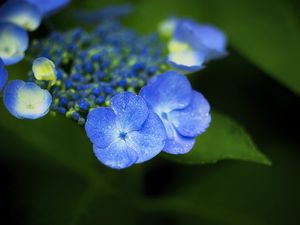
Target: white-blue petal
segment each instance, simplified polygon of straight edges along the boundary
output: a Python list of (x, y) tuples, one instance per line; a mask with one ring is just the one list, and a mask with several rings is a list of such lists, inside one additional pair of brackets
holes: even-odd
[(33, 31), (38, 28), (41, 22), (42, 18), (42, 16), (40, 12), (36, 6), (32, 4), (22, 1), (7, 1), (0, 9), (0, 21), (13, 23), (27, 30), (32, 31)]
[(4, 66), (4, 64), (1, 58), (0, 59), (0, 92), (1, 92), (7, 81), (8, 77), (8, 73)]
[(195, 137), (199, 135), (205, 131), (208, 127), (211, 121), (211, 117), (209, 113), (210, 109), (209, 104), (203, 95), (199, 92), (193, 91), (193, 96), (191, 102), (187, 107), (183, 109), (175, 110), (169, 113), (168, 116), (169, 121), (173, 124), (176, 129), (181, 135), (189, 137)]
[(185, 108), (190, 102), (192, 95), (192, 89), (190, 83), (186, 77), (174, 71), (169, 71), (155, 77), (145, 86), (141, 89), (140, 94), (151, 108), (152, 108), (160, 117), (162, 113), (167, 113), (173, 110), (178, 109)]
[(186, 50), (185, 51), (181, 51), (172, 53), (169, 53), (168, 57), (169, 63), (176, 71), (184, 73), (189, 73), (198, 71), (204, 68), (205, 55), (199, 52)]
[(118, 130), (116, 122), (116, 116), (114, 112), (111, 108), (105, 107), (100, 107), (102, 108), (97, 108), (89, 112), (85, 126), (85, 130), (88, 136), (92, 143), (96, 145), (100, 148), (104, 148), (108, 147), (111, 143), (117, 140), (119, 133), (118, 135)]
[(148, 107), (146, 103), (142, 97), (136, 95), (136, 94), (129, 92), (124, 92), (114, 96), (111, 100), (111, 106), (117, 116), (117, 119), (122, 130), (122, 131), (126, 132), (134, 130), (139, 130), (147, 118), (148, 116)]
[(140, 130), (131, 132), (128, 133), (128, 139), (126, 139), (126, 143), (133, 149), (138, 153), (138, 158), (136, 163), (141, 163), (148, 160), (152, 158), (161, 152), (165, 144), (166, 134), (164, 126), (162, 122), (158, 116), (154, 112), (150, 112), (147, 119)]
[(8, 23), (0, 22), (0, 56), (2, 59), (5, 65), (10, 65), (16, 63), (21, 60), (22, 60), (24, 56), (24, 52), (28, 47), (28, 41), (29, 43), (28, 35), (26, 31), (20, 27), (11, 23)]
[(18, 80), (10, 81), (4, 91), (4, 95), (3, 97), (5, 106), (12, 115), (20, 119), (36, 119), (42, 117), (48, 113), (50, 106), (52, 102), (52, 98), (50, 94), (47, 90), (44, 90), (34, 83), (30, 82), (25, 83), (24, 81)]
[(99, 161), (100, 161), (107, 166), (116, 169), (122, 169), (126, 168), (130, 166), (136, 162), (138, 156), (136, 152), (126, 144), (126, 142), (122, 140), (118, 140), (110, 144), (110, 145), (105, 148), (101, 148), (95, 145), (94, 146), (94, 152)]

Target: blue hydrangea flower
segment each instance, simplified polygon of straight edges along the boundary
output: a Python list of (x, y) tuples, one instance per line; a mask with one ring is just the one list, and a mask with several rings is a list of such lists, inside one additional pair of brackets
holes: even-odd
[(157, 115), (148, 109), (146, 102), (141, 97), (129, 92), (124, 92), (114, 96), (111, 100), (111, 108), (107, 107), (100, 107), (93, 110), (88, 114), (87, 120), (85, 127), (87, 134), (94, 146), (94, 151), (97, 158), (104, 164), (112, 168), (119, 169), (128, 167), (135, 163), (141, 163), (150, 159), (157, 155), (163, 148), (165, 144), (166, 135), (164, 127), (161, 121)]
[(57, 77), (57, 71), (56, 71), (54, 63), (50, 60), (44, 57), (39, 57), (33, 61), (32, 69), (34, 76), (37, 80), (40, 80), (49, 81), (51, 85), (55, 84)]
[(169, 71), (153, 78), (146, 86), (141, 89), (140, 94), (146, 101), (150, 109), (154, 111), (161, 119), (165, 127), (167, 135), (166, 144), (163, 151), (173, 154), (183, 154), (188, 152), (193, 146), (196, 136), (197, 136), (204, 132), (209, 125), (211, 120), (209, 104), (202, 94), (193, 90), (189, 82), (185, 76), (173, 71)]
[(55, 12), (63, 7), (69, 3), (70, 3), (71, 0), (49, 0), (45, 1), (37, 0), (23, 0), (25, 1), (32, 4), (36, 6), (42, 14), (42, 15), (46, 16)]
[(22, 1), (7, 1), (0, 9), (0, 21), (13, 23), (29, 31), (33, 31), (38, 28), (41, 22), (42, 18), (42, 16), (40, 12), (36, 6), (26, 2)]
[(24, 55), (24, 51), (28, 48), (28, 43), (29, 41), (27, 32), (20, 27), (14, 24), (10, 23), (8, 23), (0, 22), (0, 56), (2, 59), (5, 65), (9, 65), (14, 64), (18, 62), (23, 59)]
[(0, 92), (1, 92), (7, 81), (8, 77), (8, 73), (4, 66), (4, 64), (1, 58), (0, 59)]
[(4, 91), (4, 95), (3, 97), (5, 106), (11, 114), (17, 118), (22, 119), (36, 119), (42, 117), (48, 113), (52, 100), (50, 93), (46, 90), (41, 89), (37, 84), (30, 82), (25, 83), (24, 81), (18, 80), (10, 81)]
[(162, 22), (159, 26), (159, 33), (164, 37), (169, 38), (168, 46), (169, 54), (168, 58), (169, 62), (173, 68), (179, 71), (184, 72), (194, 72), (200, 70), (204, 68), (203, 64), (209, 60), (216, 59), (222, 57), (226, 55), (226, 46), (227, 42), (225, 34), (222, 31), (211, 25), (203, 24), (198, 24), (191, 20), (174, 18), (170, 18)]
[(201, 52), (205, 55), (206, 61), (219, 58), (224, 56), (227, 54), (226, 51), (227, 40), (225, 34), (219, 29), (214, 26), (207, 24), (198, 24), (191, 20), (179, 20), (177, 25), (174, 31), (174, 35), (173, 37), (176, 41), (188, 44), (190, 48), (196, 51)]

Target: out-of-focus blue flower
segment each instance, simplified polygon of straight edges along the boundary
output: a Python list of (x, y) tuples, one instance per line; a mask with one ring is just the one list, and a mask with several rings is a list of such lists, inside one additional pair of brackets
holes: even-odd
[(169, 71), (153, 78), (146, 86), (141, 89), (140, 94), (146, 101), (150, 109), (154, 111), (160, 118), (163, 122), (167, 133), (167, 137), (166, 144), (163, 151), (173, 154), (183, 154), (188, 152), (193, 147), (196, 136), (197, 136), (204, 132), (209, 125), (211, 120), (209, 104), (202, 94), (193, 90), (189, 82), (185, 76), (173, 71)]
[(34, 76), (37, 80), (40, 80), (49, 81), (51, 85), (55, 84), (57, 77), (57, 71), (56, 71), (54, 63), (50, 60), (44, 57), (40, 57), (36, 59), (33, 62), (32, 68)]
[(74, 16), (84, 22), (90, 23), (91, 22), (97, 21), (105, 19), (106, 20), (118, 18), (130, 14), (133, 10), (134, 9), (133, 5), (129, 4), (122, 4), (120, 5), (112, 5), (104, 8), (100, 10), (93, 11), (87, 10), (89, 11), (81, 10), (76, 10), (74, 14)]
[(177, 25), (175, 31), (174, 29), (174, 34), (173, 38), (177, 41), (187, 43), (192, 50), (203, 52), (201, 53), (205, 54), (206, 61), (219, 58), (224, 56), (227, 54), (226, 51), (227, 40), (225, 34), (219, 29), (214, 26), (206, 24), (198, 24), (191, 20), (180, 20)]
[(150, 159), (157, 155), (163, 148), (165, 144), (166, 135), (164, 127), (161, 121), (157, 115), (151, 111), (149, 111), (146, 102), (141, 97), (129, 92), (124, 92), (114, 96), (111, 100), (111, 108), (105, 107), (96, 108), (88, 114), (87, 121), (85, 125), (85, 129), (89, 138), (94, 145), (94, 151), (97, 158), (104, 164), (112, 168), (119, 169), (128, 167), (135, 163), (141, 163)]
[(9, 65), (14, 64), (18, 62), (23, 59), (24, 55), (24, 51), (28, 48), (28, 36), (27, 32), (20, 27), (12, 23), (0, 22), (0, 56), (2, 59), (5, 65)]
[(19, 1), (17, 0), (15, 1), (8, 1), (4, 4), (2, 6), (0, 9), (0, 21), (3, 22), (8, 22), (13, 23), (29, 31), (33, 31), (38, 28), (41, 22), (42, 18), (41, 12), (39, 10), (35, 5), (23, 1)]
[(37, 0), (23, 0), (30, 3), (36, 6), (42, 14), (42, 15), (46, 16), (55, 12), (63, 7), (69, 3), (70, 3), (71, 0), (49, 0), (45, 1)]
[(163, 21), (159, 26), (159, 33), (164, 37), (168, 38), (169, 41), (168, 46), (169, 54), (168, 58), (171, 65), (174, 69), (184, 72), (193, 72), (204, 68), (203, 64), (209, 60), (216, 59), (222, 57), (226, 55), (226, 46), (227, 42), (225, 34), (220, 30), (212, 25), (202, 24), (198, 24), (191, 20), (185, 19), (170, 18), (170, 19)]
[(18, 80), (10, 81), (4, 91), (4, 95), (3, 97), (5, 106), (11, 114), (17, 118), (22, 119), (36, 119), (42, 117), (48, 113), (52, 100), (50, 93), (46, 90), (41, 89), (37, 84), (30, 82), (25, 83), (24, 81)]
[(1, 91), (5, 85), (7, 81), (8, 77), (8, 73), (4, 66), (4, 64), (1, 58), (0, 59), (0, 93)]

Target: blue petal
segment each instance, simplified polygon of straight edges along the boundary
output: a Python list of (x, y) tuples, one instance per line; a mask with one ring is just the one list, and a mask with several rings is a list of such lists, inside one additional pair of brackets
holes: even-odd
[(128, 133), (128, 139), (126, 139), (126, 143), (133, 149), (138, 153), (138, 158), (136, 163), (141, 163), (148, 160), (152, 158), (161, 152), (165, 144), (166, 134), (165, 129), (162, 122), (158, 116), (154, 112), (150, 112), (147, 119), (140, 130)]
[(173, 71), (169, 71), (157, 76), (153, 79), (146, 86), (142, 88), (140, 94), (145, 100), (148, 104), (160, 117), (162, 113), (167, 113), (173, 110), (178, 109), (185, 108), (190, 102), (192, 95), (192, 89), (188, 80), (185, 76)]
[(189, 152), (193, 147), (195, 142), (195, 139), (193, 138), (184, 137), (177, 133), (176, 134), (172, 139), (167, 139), (166, 142), (165, 146), (163, 150), (163, 151), (168, 153), (171, 154), (185, 154)]
[(45, 1), (37, 0), (25, 0), (25, 1), (35, 5), (44, 16), (47, 15), (51, 14), (55, 12), (69, 3), (70, 3), (71, 0), (49, 0)]
[(126, 168), (130, 166), (136, 162), (138, 156), (136, 152), (131, 148), (127, 145), (125, 141), (120, 140), (112, 143), (108, 146), (105, 148), (99, 148), (98, 146), (94, 145), (94, 152), (99, 161), (100, 161), (107, 166), (116, 169), (121, 169)]
[(27, 30), (32, 31), (38, 28), (41, 22), (42, 16), (40, 12), (36, 6), (22, 1), (7, 1), (0, 9), (0, 21), (9, 22), (13, 23)]
[(48, 113), (50, 106), (52, 102), (52, 98), (50, 94), (47, 90), (44, 90), (34, 83), (30, 82), (26, 83), (20, 80), (14, 80), (10, 81), (4, 91), (4, 95), (3, 97), (5, 106), (11, 114), (17, 118), (22, 119), (36, 119), (42, 117)]
[(6, 23), (0, 22), (0, 56), (2, 59), (5, 65), (10, 65), (15, 63), (21, 60), (24, 56), (24, 52), (28, 47), (28, 43), (29, 41), (27, 32), (18, 26), (11, 23)]
[(130, 131), (135, 130), (139, 130), (147, 118), (148, 116), (148, 108), (146, 103), (143, 99), (142, 97), (138, 96), (133, 93), (129, 92), (124, 92), (114, 96), (111, 100), (111, 106), (117, 116), (117, 119), (119, 124), (123, 131), (127, 132)]
[(117, 131), (118, 133), (116, 122), (116, 116), (114, 112), (111, 108), (103, 107), (99, 108), (97, 108), (89, 112), (85, 126), (85, 128), (87, 135), (93, 144), (97, 145), (100, 148), (104, 148), (108, 147), (111, 143), (117, 140), (118, 135)]
[(168, 118), (172, 123), (176, 129), (181, 135), (190, 137), (194, 137), (204, 132), (209, 125), (211, 121), (211, 117), (209, 113), (210, 109), (209, 103), (207, 101), (201, 93), (193, 91), (193, 96), (190, 105), (183, 109), (173, 111), (168, 114)]
[(189, 20), (183, 20), (178, 23), (174, 33), (174, 38), (179, 41), (183, 42), (188, 43), (193, 50), (201, 52), (206, 55), (206, 60), (216, 59), (224, 56), (227, 54), (226, 51), (227, 40), (225, 35), (222, 31), (215, 27), (211, 25), (205, 24), (200, 24), (202, 25), (197, 24), (193, 21)]
[(4, 64), (1, 58), (0, 59), (0, 93), (1, 91), (5, 85), (7, 81), (8, 77), (8, 73), (4, 66)]
[(174, 32), (174, 36), (173, 38), (178, 41), (189, 44), (193, 51), (194, 50), (201, 50), (204, 48), (201, 37), (199, 31), (198, 33), (199, 26), (198, 24), (191, 20), (183, 19), (179, 20), (178, 21), (178, 22)]
[(163, 123), (166, 130), (167, 137), (165, 147), (164, 145), (163, 151), (164, 151), (171, 154), (184, 154), (191, 150), (194, 144), (195, 139), (190, 137), (185, 137), (183, 136), (177, 131), (172, 122), (168, 116), (163, 116), (165, 117), (161, 117), (161, 119)]
[(201, 35), (203, 45), (204, 45), (207, 50), (207, 56), (208, 60), (213, 59), (214, 59), (225, 56), (227, 54), (226, 51), (227, 40), (225, 35), (222, 31), (215, 27), (211, 25), (205, 24), (203, 24), (199, 26), (198, 31)]
[(184, 73), (190, 73), (198, 71), (204, 68), (205, 55), (199, 52), (189, 51), (184, 51), (180, 52), (170, 53), (168, 57), (169, 63), (176, 71)]

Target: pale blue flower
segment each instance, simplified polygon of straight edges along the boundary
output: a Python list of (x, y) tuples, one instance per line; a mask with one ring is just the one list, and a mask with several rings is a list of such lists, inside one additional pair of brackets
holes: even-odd
[(94, 152), (97, 158), (104, 164), (112, 168), (119, 169), (128, 167), (135, 163), (141, 163), (150, 159), (157, 155), (163, 148), (165, 144), (166, 135), (164, 127), (161, 121), (157, 115), (151, 111), (149, 111), (147, 105), (142, 97), (141, 97), (129, 92), (124, 92), (114, 96), (111, 100), (111, 108), (107, 107), (100, 107), (93, 110), (88, 114), (87, 120), (85, 127), (87, 134), (94, 146)]
[(28, 43), (29, 41), (27, 32), (20, 27), (12, 23), (0, 22), (0, 56), (2, 59), (5, 65), (9, 65), (14, 64), (20, 61), (24, 58), (24, 52), (28, 47)]
[(208, 24), (198, 24), (191, 20), (180, 20), (177, 25), (175, 31), (174, 29), (174, 34), (173, 38), (177, 41), (188, 44), (190, 48), (201, 53), (205, 54), (206, 61), (219, 58), (224, 56), (228, 53), (226, 51), (227, 41), (226, 37), (223, 31), (212, 25)]
[(225, 34), (219, 29), (211, 25), (205, 24), (198, 24), (192, 20), (176, 18), (170, 18), (162, 22), (159, 26), (159, 33), (164, 37), (168, 38), (168, 48), (169, 52), (168, 59), (172, 67), (178, 71), (185, 73), (194, 72), (200, 70), (204, 68), (204, 63), (210, 60), (215, 59), (221, 58), (227, 54), (226, 50), (227, 40)]
[(0, 21), (3, 22), (8, 22), (13, 23), (29, 31), (33, 31), (37, 29), (41, 23), (42, 17), (41, 13), (35, 5), (22, 1), (8, 1), (2, 5), (0, 9)]
[(4, 103), (6, 107), (11, 114), (17, 118), (22, 119), (36, 119), (42, 117), (48, 113), (52, 100), (51, 94), (46, 90), (41, 89), (37, 84), (30, 82), (26, 82), (19, 80), (10, 81), (4, 91), (4, 95), (3, 97)]
[(210, 109), (209, 104), (202, 94), (193, 90), (187, 78), (179, 73), (173, 71), (169, 71), (153, 78), (146, 86), (142, 88), (140, 94), (146, 101), (150, 109), (154, 111), (161, 119), (165, 127), (167, 135), (166, 144), (163, 151), (173, 154), (184, 154), (191, 150), (195, 142), (195, 138), (206, 130), (210, 123), (211, 117), (209, 113)]

